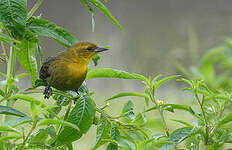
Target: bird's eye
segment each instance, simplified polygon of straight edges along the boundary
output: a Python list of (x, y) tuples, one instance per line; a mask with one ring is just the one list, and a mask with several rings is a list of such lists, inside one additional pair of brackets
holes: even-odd
[(92, 50), (92, 47), (88, 47), (87, 50), (90, 51)]

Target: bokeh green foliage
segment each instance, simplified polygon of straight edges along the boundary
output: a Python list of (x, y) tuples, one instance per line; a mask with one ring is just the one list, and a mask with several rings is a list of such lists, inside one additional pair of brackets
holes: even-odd
[[(93, 150), (100, 148), (102, 145), (106, 145), (106, 150), (158, 150), (179, 149), (181, 148), (193, 150), (202, 149), (223, 149), (225, 144), (231, 144), (232, 140), (231, 135), (231, 128), (230, 124), (232, 120), (230, 87), (231, 87), (230, 75), (232, 47), (230, 40), (227, 40), (225, 46), (213, 49), (206, 53), (199, 65), (190, 71), (185, 70), (186, 75), (185, 79), (178, 75), (165, 77), (161, 75), (153, 77), (146, 77), (142, 75), (118, 70), (110, 68), (94, 69), (89, 70), (86, 80), (97, 78), (110, 78), (130, 80), (143, 83), (144, 90), (140, 93), (131, 91), (116, 94), (109, 98), (106, 98), (104, 106), (100, 107), (96, 104), (92, 96), (94, 93), (89, 91), (85, 83), (80, 87), (78, 96), (75, 92), (67, 91), (66, 92), (53, 89), (53, 100), (54, 104), (48, 104), (41, 98), (37, 98), (32, 94), (39, 93), (42, 98), (43, 89), (46, 84), (36, 78), (38, 73), (37, 67), (36, 50), (38, 53), (40, 62), (42, 62), (43, 56), (38, 36), (44, 36), (51, 37), (63, 46), (68, 47), (79, 41), (66, 30), (49, 21), (32, 15), (44, 0), (38, 0), (30, 12), (27, 12), (27, 0), (0, 0), (0, 39), (3, 52), (0, 57), (2, 62), (6, 64), (7, 68), (7, 73), (0, 73), (3, 78), (0, 82), (0, 113), (3, 117), (0, 126), (0, 150), (11, 149), (74, 149), (72, 143), (82, 138), (92, 126), (96, 127), (96, 141), (91, 141)], [(165, 103), (161, 98), (157, 96), (157, 90), (165, 83), (174, 79), (187, 84), (183, 91), (192, 93), (193, 99), (197, 105), (197, 110), (186, 104)], [(98, 0), (79, 0), (83, 5), (87, 7), (91, 14), (94, 28), (94, 7), (103, 12), (114, 23), (122, 30), (124, 31), (122, 27), (105, 6), (104, 3)], [(32, 88), (23, 90), (15, 84), (23, 77), (28, 75), (24, 73), (15, 75), (15, 63), (16, 57), (31, 78)], [(173, 118), (171, 119), (183, 126), (170, 130), (167, 121), (167, 112), (175, 114), (177, 111), (181, 111), (185, 114), (193, 117), (194, 121), (185, 121), (184, 118), (180, 120)], [(118, 103), (119, 99), (127, 100), (122, 108), (117, 115), (113, 115), (105, 108), (110, 108), (113, 101)], [(30, 113), (25, 113), (15, 109), (15, 101), (23, 101), (26, 107), (30, 108)], [(134, 98), (144, 101), (144, 111), (137, 111), (134, 102)], [(151, 113), (159, 114), (159, 122), (154, 123), (151, 118), (147, 117)], [(100, 57), (96, 56), (93, 61), (96, 66)], [(153, 130), (157, 123), (161, 130)], [(27, 127), (28, 131), (20, 130)], [(11, 48), (8, 49), (3, 45), (7, 45)], [(10, 54), (8, 58), (6, 51)], [(73, 100), (77, 100), (74, 105)]]

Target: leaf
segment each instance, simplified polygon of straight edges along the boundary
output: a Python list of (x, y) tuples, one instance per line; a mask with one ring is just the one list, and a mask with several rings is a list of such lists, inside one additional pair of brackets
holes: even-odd
[(173, 149), (176, 147), (174, 146), (181, 142), (189, 136), (192, 132), (192, 128), (190, 127), (183, 127), (185, 128), (181, 128), (177, 129), (171, 133), (169, 137), (168, 136), (168, 141), (172, 142), (176, 142), (174, 143), (167, 144), (163, 145), (160, 149), (159, 147), (159, 150), (168, 150)]
[(41, 106), (42, 107), (46, 107), (47, 105), (42, 102), (43, 101), (38, 100), (35, 98), (31, 96), (22, 94), (18, 94), (14, 95), (8, 98), (11, 99), (19, 99), (32, 103), (33, 102), (37, 105)]
[(129, 102), (125, 103), (123, 108), (122, 111), (121, 115), (125, 117), (124, 118), (128, 120), (129, 121), (133, 120), (134, 119), (135, 119), (134, 109), (133, 111), (134, 107), (134, 105), (132, 101), (127, 101)]
[(135, 143), (134, 143), (125, 137), (121, 136), (116, 139), (116, 140), (119, 147), (123, 150), (136, 150), (137, 149)]
[(17, 38), (21, 38), (24, 32), (27, 18), (27, 0), (1, 0), (0, 3), (0, 22), (2, 22), (6, 28), (10, 30), (13, 37)]
[(42, 119), (44, 120), (40, 120), (38, 123), (38, 126), (55, 125), (61, 125), (70, 127), (77, 130), (79, 133), (80, 131), (80, 129), (78, 128), (79, 127), (69, 122), (61, 120), (51, 119)]
[(43, 36), (45, 36), (50, 37), (54, 39), (61, 44), (67, 47), (69, 47), (73, 45), (79, 41), (67, 31), (65, 29), (55, 25), (55, 24), (47, 20), (39, 18), (31, 17), (27, 24), (27, 28), (38, 35)]
[(95, 115), (96, 109), (96, 107), (94, 101), (88, 96), (84, 96), (79, 99), (78, 100), (71, 112), (66, 121), (76, 125), (77, 126), (78, 126), (81, 132), (77, 132), (75, 129), (68, 127), (64, 127), (64, 128), (58, 137), (58, 141), (61, 143), (69, 143), (79, 139), (82, 135), (82, 133), (86, 133), (89, 129), (93, 123)]
[(19, 134), (20, 134), (20, 130), (19, 132), (18, 130), (11, 127), (5, 126), (0, 126), (0, 132), (13, 132)]
[(92, 150), (96, 150), (98, 148), (102, 145), (106, 143), (107, 142), (102, 140), (106, 139), (109, 139), (110, 135), (111, 128), (111, 124), (110, 121), (109, 121), (102, 115), (101, 114), (100, 122), (97, 127), (96, 140), (96, 141)]
[(54, 127), (52, 126), (49, 127), (44, 129), (40, 129), (33, 133), (30, 137), (30, 143), (35, 144), (39, 144), (44, 145), (44, 142), (45, 144), (47, 137), (48, 139), (48, 135), (50, 135), (50, 137), (54, 137), (56, 136), (56, 132)]
[(11, 139), (17, 139), (15, 140), (22, 138), (22, 136), (20, 135), (10, 135), (6, 136), (0, 137), (0, 142), (4, 142)]
[(4, 91), (0, 89), (0, 96), (4, 97), (5, 94)]
[(135, 118), (132, 123), (138, 126), (141, 126), (145, 124), (146, 123), (146, 119), (145, 116), (140, 113), (139, 113)]
[(20, 63), (23, 67), (29, 74), (31, 79), (32, 86), (34, 86), (34, 84), (37, 78), (37, 72), (38, 74), (37, 65), (35, 54), (35, 52), (37, 44), (26, 40), (22, 40), (20, 44), (16, 45), (22, 50), (16, 52), (17, 57)]
[(44, 144), (45, 143), (47, 138), (48, 138), (48, 133), (47, 133), (43, 131), (41, 131), (41, 129), (37, 131), (32, 134), (30, 138), (30, 144)]
[(4, 106), (0, 106), (0, 114), (11, 115), (20, 117), (24, 117), (27, 115), (17, 110), (10, 107)]
[(101, 56), (97, 55), (93, 57), (92, 60), (94, 64), (94, 66), (97, 66), (98, 64), (99, 59), (100, 61), (100, 57)]
[(38, 117), (38, 110), (37, 110), (35, 102), (31, 102), (30, 105), (30, 110), (32, 117), (33, 121), (36, 121)]
[[(110, 138), (113, 140), (115, 140), (120, 137), (120, 132), (116, 125), (114, 124), (112, 124), (112, 127), (110, 133)], [(107, 147), (107, 150), (118, 150), (118, 148), (117, 144), (113, 143), (109, 143)]]
[(160, 80), (156, 82), (155, 83), (155, 89), (156, 89), (161, 85), (167, 81), (172, 79), (180, 77), (180, 75), (173, 75), (175, 76), (170, 76)]
[(223, 119), (218, 122), (218, 126), (219, 126), (223, 125), (232, 121), (232, 113), (230, 113), (226, 115)]
[[(101, 1), (97, 0), (88, 0), (88, 2), (92, 4), (101, 11), (115, 24), (125, 33), (125, 30), (123, 28), (116, 19), (105, 6)], [(95, 13), (92, 11), (92, 9), (88, 4), (86, 1), (87, 0), (81, 0), (82, 4), (87, 7), (90, 11), (91, 13)]]
[(38, 79), (36, 81), (35, 79), (34, 87), (32, 88), (36, 88), (42, 86), (47, 86), (48, 84), (49, 83), (42, 81), (44, 80)]
[(194, 127), (189, 123), (181, 120), (171, 119), (171, 120), (182, 124), (187, 126), (188, 127)]
[[(173, 104), (163, 104), (159, 105), (164, 108), (163, 109), (173, 112), (174, 112), (174, 109), (182, 110), (187, 111), (192, 114), (196, 114), (195, 113), (191, 107), (187, 105)], [(150, 108), (144, 112), (148, 112), (156, 109), (158, 108), (155, 106), (151, 108)]]
[(134, 96), (141, 97), (145, 98), (145, 100), (150, 98), (145, 94), (143, 93), (134, 93), (130, 92), (132, 93), (120, 93), (106, 100), (106, 101), (110, 101), (117, 98), (130, 96)]
[(17, 49), (18, 51), (19, 48), (14, 44), (12, 43), (19, 43), (19, 41), (12, 38), (7, 35), (6, 35), (2, 33), (0, 33), (0, 41), (1, 41)]
[(108, 68), (104, 68), (100, 69), (93, 69), (89, 71), (88, 72), (86, 78), (86, 79), (97, 78), (111, 78), (128, 79), (133, 79), (146, 80), (146, 78), (140, 75), (135, 74), (131, 74), (127, 72), (114, 69)]
[(44, 61), (43, 60), (43, 54), (42, 49), (40, 45), (37, 45), (37, 49), (39, 56), (40, 61), (40, 65), (41, 67)]
[(32, 122), (32, 118), (27, 116), (23, 117), (17, 118), (13, 118), (13, 119), (7, 121), (5, 124), (6, 125), (12, 127), (16, 127), (23, 124)]

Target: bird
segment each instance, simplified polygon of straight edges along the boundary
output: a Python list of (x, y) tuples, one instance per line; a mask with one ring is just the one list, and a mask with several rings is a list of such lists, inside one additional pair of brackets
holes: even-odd
[(96, 55), (101, 52), (108, 50), (107, 48), (102, 48), (97, 46), (96, 44), (88, 42), (80, 42), (76, 44), (75, 44), (63, 52), (54, 57), (48, 57), (44, 63), (43, 64), (39, 72), (39, 78), (48, 84), (45, 88), (43, 94), (44, 94), (44, 98), (47, 99), (52, 95), (52, 91), (51, 87), (63, 91), (70, 91), (68, 90), (74, 91), (78, 93), (79, 88), (85, 80), (88, 69), (88, 65), (90, 60)]

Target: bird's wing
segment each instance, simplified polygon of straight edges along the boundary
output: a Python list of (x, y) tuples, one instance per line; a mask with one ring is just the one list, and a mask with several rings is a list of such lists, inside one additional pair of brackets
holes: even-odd
[(39, 74), (39, 78), (43, 80), (44, 81), (46, 81), (47, 78), (50, 77), (50, 72), (49, 67), (52, 61), (53, 62), (55, 60), (57, 60), (57, 57), (48, 57), (44, 63), (43, 64), (40, 70)]

